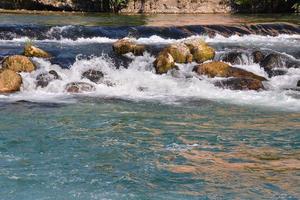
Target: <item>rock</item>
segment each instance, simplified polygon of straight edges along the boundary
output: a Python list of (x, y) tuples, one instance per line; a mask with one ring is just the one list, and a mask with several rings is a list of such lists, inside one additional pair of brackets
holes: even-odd
[(191, 53), (193, 56), (193, 60), (197, 62), (198, 63), (202, 63), (208, 60), (212, 60), (215, 56), (215, 50), (206, 43), (201, 39), (190, 39), (183, 42), (189, 47)]
[(37, 76), (36, 81), (37, 79), (37, 84), (36, 82), (37, 87), (43, 87), (41, 88), (47, 87), (50, 82), (57, 79), (61, 79), (60, 78), (56, 71), (52, 70), (47, 73), (43, 73)]
[(264, 89), (264, 87), (262, 81), (256, 79), (248, 78), (230, 78), (228, 79), (219, 81), (215, 83), (215, 86), (228, 89), (235, 90), (260, 90)]
[(99, 81), (103, 79), (104, 75), (101, 71), (91, 69), (87, 71), (82, 74), (82, 78), (84, 78), (88, 79), (93, 82), (95, 83), (99, 83)]
[(21, 76), (14, 71), (9, 69), (5, 69), (0, 71), (0, 93), (9, 93), (17, 91), (19, 91), (22, 83), (22, 79)]
[(225, 55), (222, 60), (226, 62), (228, 62), (234, 65), (238, 65), (243, 64), (243, 60), (242, 56), (243, 54), (242, 52), (232, 51), (234, 52), (230, 52), (226, 54)]
[(169, 53), (165, 52), (161, 52), (158, 56), (154, 62), (154, 66), (156, 70), (156, 73), (159, 74), (167, 73), (170, 69), (172, 69), (176, 67), (175, 64), (173, 57)]
[(300, 79), (297, 83), (297, 87), (300, 87)]
[(227, 77), (246, 78), (250, 78), (262, 81), (266, 81), (266, 78), (263, 77), (239, 68), (233, 67), (225, 63), (221, 62), (208, 62), (210, 63), (206, 63), (196, 66), (194, 69), (194, 71), (201, 75), (206, 75), (211, 78), (218, 77), (222, 77), (229, 78)]
[(142, 55), (145, 50), (145, 46), (136, 44), (133, 42), (127, 39), (121, 39), (117, 41), (113, 44), (113, 51), (120, 55), (126, 54), (131, 52), (132, 53), (137, 56)]
[(24, 51), (24, 55), (28, 57), (36, 57), (45, 58), (49, 58), (51, 57), (50, 54), (43, 50), (39, 48), (29, 44), (27, 45), (25, 45)]
[(49, 73), (50, 74), (55, 78), (53, 79), (61, 79), (61, 78), (55, 70), (50, 70)]
[(252, 52), (253, 60), (254, 63), (260, 63), (265, 57), (265, 56), (262, 52), (257, 50), (257, 51)]
[(73, 83), (68, 83), (66, 86), (65, 90), (70, 93), (75, 93), (90, 92), (95, 90), (95, 87), (92, 85), (88, 83), (82, 82), (71, 82)]
[(170, 54), (173, 58), (176, 63), (188, 63), (193, 61), (193, 56), (190, 52), (189, 48), (183, 43), (176, 43), (171, 45), (165, 49), (162, 51), (164, 51)]
[(30, 59), (25, 56), (19, 55), (14, 55), (12, 56), (6, 57), (3, 61), (2, 66), (3, 68), (12, 70), (16, 72), (31, 72), (35, 70), (35, 66)]
[[(293, 60), (287, 56), (279, 54), (273, 53), (272, 53), (267, 56), (260, 62), (260, 66), (266, 71), (270, 78), (271, 77), (279, 75), (283, 75), (285, 71), (284, 69), (287, 68), (298, 68), (300, 67), (300, 63), (296, 61)], [(283, 70), (279, 69), (282, 68)]]

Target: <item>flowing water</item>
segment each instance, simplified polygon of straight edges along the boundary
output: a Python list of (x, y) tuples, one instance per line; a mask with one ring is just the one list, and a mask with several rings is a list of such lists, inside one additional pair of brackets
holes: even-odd
[[(8, 200), (13, 199), (128, 199), (300, 199), (300, 94), (296, 87), (300, 74), (300, 68), (288, 68), (285, 75), (269, 78), (264, 70), (254, 63), (251, 54), (254, 50), (284, 55), (296, 62), (300, 62), (300, 26), (290, 24), (238, 25), (163, 27), (144, 26), (137, 21), (141, 19), (131, 16), (122, 22), (104, 24), (106, 19), (101, 18), (103, 24), (91, 25), (71, 23), (41, 23), (36, 16), (27, 15), (21, 20), (19, 15), (1, 15), (0, 32), (0, 57), (22, 53), (24, 45), (30, 40), (35, 44), (53, 55), (51, 59), (32, 59), (39, 68), (31, 73), (22, 73), (23, 84), (20, 92), (8, 95), (0, 95), (0, 199)], [(239, 64), (234, 65), (268, 78), (265, 83), (266, 91), (234, 91), (215, 87), (213, 83), (219, 78), (212, 79), (197, 76), (192, 70), (196, 63), (179, 65), (179, 71), (173, 71), (164, 75), (156, 75), (152, 64), (158, 51), (169, 44), (191, 38), (200, 37), (217, 50), (216, 60), (221, 60), (227, 52), (242, 51)], [(116, 39), (131, 36), (136, 42), (147, 46), (147, 51), (141, 56), (126, 55), (118, 56), (112, 50), (112, 44)], [(73, 95), (65, 92), (66, 83), (78, 81), (94, 84), (96, 91)], [(62, 79), (52, 81), (46, 88), (36, 87), (36, 76), (50, 70), (56, 70)], [(82, 79), (81, 74), (88, 69), (95, 69), (103, 71), (106, 84), (95, 84), (86, 79)], [(65, 16), (55, 17), (62, 22)]]

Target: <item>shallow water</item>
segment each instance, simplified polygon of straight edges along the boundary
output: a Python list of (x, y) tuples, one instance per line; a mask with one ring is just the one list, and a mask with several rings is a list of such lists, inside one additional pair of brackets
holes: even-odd
[[(0, 95), (0, 199), (10, 200), (67, 199), (198, 199), (300, 199), (300, 97), (299, 92), (285, 89), (295, 87), (300, 77), (300, 70), (295, 68), (287, 69), (286, 75), (269, 78), (265, 85), (268, 91), (234, 91), (217, 88), (212, 84), (217, 80), (198, 76), (191, 72), (196, 63), (179, 65), (180, 70), (171, 72), (165, 75), (155, 75), (152, 64), (158, 51), (169, 44), (189, 38), (200, 37), (214, 47), (217, 52), (216, 60), (220, 60), (228, 52), (238, 50), (243, 52), (240, 64), (233, 66), (246, 69), (267, 78), (267, 74), (258, 65), (253, 63), (251, 52), (258, 49), (268, 53), (274, 52), (286, 55), (295, 61), (300, 61), (300, 42), (299, 27), (279, 24), (271, 28), (288, 34), (266, 35), (269, 25), (259, 27), (266, 32), (244, 35), (233, 27), (230, 36), (226, 37), (220, 34), (225, 31), (224, 26), (209, 27), (205, 26), (168, 27), (162, 28), (127, 25), (123, 24), (104, 26), (53, 25), (27, 22), (39, 20), (31, 15), (23, 22), (17, 15), (15, 19), (9, 18), (9, 24), (0, 24), (0, 57), (22, 53), (24, 45), (29, 40), (33, 40), (34, 44), (48, 51), (54, 56), (50, 59), (32, 59), (39, 68), (33, 73), (22, 73), (23, 83), (21, 91), (11, 95)], [(80, 75), (88, 69), (102, 70), (107, 84), (94, 84), (96, 88), (95, 92), (72, 95), (65, 92), (65, 85), (73, 81), (82, 81), (93, 84)], [(129, 35), (138, 43), (147, 45), (147, 52), (140, 56), (117, 56), (110, 47), (115, 40)], [(50, 70), (56, 70), (62, 79), (53, 81), (45, 88), (36, 87), (36, 76)], [(208, 29), (217, 31), (214, 36), (207, 34)]]
[(46, 103), (42, 104), (19, 102), (1, 104), (0, 115), (1, 124), (0, 185), (1, 198), (8, 199), (200, 199), (296, 199), (300, 197), (299, 188), (300, 152), (299, 113), (284, 113), (246, 107), (233, 106), (201, 100), (177, 105), (167, 105), (154, 102), (137, 102), (106, 99), (84, 98), (72, 104), (60, 104)]

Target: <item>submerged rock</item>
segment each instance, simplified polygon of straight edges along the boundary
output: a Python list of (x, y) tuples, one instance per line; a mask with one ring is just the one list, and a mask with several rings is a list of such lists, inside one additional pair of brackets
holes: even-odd
[(24, 51), (24, 55), (28, 57), (34, 57), (47, 58), (51, 57), (50, 54), (43, 50), (39, 48), (29, 44), (30, 45), (25, 45)]
[(286, 73), (286, 70), (283, 69), (290, 68), (298, 68), (300, 67), (300, 63), (296, 61), (293, 60), (287, 56), (279, 54), (273, 53), (272, 53), (267, 56), (260, 62), (260, 66), (266, 71), (269, 76), (270, 77), (287, 74)]
[(159, 74), (167, 73), (170, 69), (172, 69), (176, 67), (175, 64), (174, 59), (171, 54), (170, 54), (166, 52), (161, 52), (158, 56), (154, 62), (154, 66), (156, 70), (156, 73)]
[(133, 42), (128, 39), (121, 39), (117, 41), (113, 44), (113, 51), (120, 55), (126, 54), (131, 52), (132, 53), (137, 56), (141, 55), (143, 54), (145, 50), (145, 46), (141, 45), (139, 45)]
[(104, 75), (101, 71), (97, 70), (89, 69), (91, 70), (86, 71), (82, 74), (82, 78), (84, 78), (88, 79), (93, 82), (96, 83), (98, 83), (103, 79)]
[(227, 77), (245, 78), (249, 78), (256, 79), (262, 81), (266, 81), (266, 78), (263, 77), (239, 68), (233, 67), (223, 62), (208, 62), (210, 63), (206, 63), (196, 66), (194, 69), (194, 71), (201, 75), (206, 75), (211, 78), (218, 77), (222, 77), (229, 78)]
[(56, 71), (52, 70), (47, 73), (43, 73), (37, 76), (36, 81), (37, 79), (37, 87), (43, 87), (41, 88), (47, 87), (50, 82), (54, 80), (60, 79), (60, 78)]
[(254, 63), (260, 63), (265, 57), (265, 56), (262, 52), (257, 50), (257, 51), (252, 52), (253, 60)]
[(55, 70), (50, 70), (49, 73), (50, 74), (55, 78), (53, 79), (61, 79), (61, 78)]
[(177, 44), (173, 44), (163, 50), (165, 52), (169, 53), (173, 58), (176, 63), (188, 63), (193, 61), (193, 56), (190, 52), (189, 48), (183, 43), (175, 43)]
[(0, 93), (10, 93), (12, 92), (19, 91), (22, 83), (22, 79), (21, 76), (14, 71), (9, 69), (3, 69), (5, 70), (0, 70)]
[(19, 55), (14, 55), (12, 56), (6, 57), (3, 61), (2, 66), (3, 68), (12, 70), (16, 72), (31, 72), (35, 70), (35, 66), (31, 60), (25, 56)]
[(225, 55), (222, 60), (224, 61), (232, 64), (235, 65), (243, 64), (243, 60), (242, 56), (243, 54), (242, 52), (234, 51), (232, 52), (230, 52), (226, 54)]
[(95, 87), (92, 85), (88, 83), (82, 82), (71, 82), (73, 83), (68, 83), (66, 86), (65, 90), (70, 93), (77, 93), (90, 92), (95, 90)]
[(189, 40), (185, 40), (184, 43), (190, 50), (190, 51), (193, 56), (193, 60), (198, 63), (202, 63), (206, 61), (214, 59), (215, 55), (215, 50), (206, 43), (201, 39), (191, 39)]
[(248, 78), (230, 78), (228, 79), (219, 81), (215, 83), (215, 86), (228, 89), (235, 90), (260, 90), (264, 89), (264, 87), (262, 81), (256, 79)]

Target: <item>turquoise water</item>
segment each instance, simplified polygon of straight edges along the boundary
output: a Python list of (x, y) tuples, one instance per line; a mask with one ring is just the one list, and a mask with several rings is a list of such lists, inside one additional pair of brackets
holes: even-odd
[(0, 115), (1, 127), (0, 160), (0, 191), (2, 199), (154, 199), (299, 199), (299, 189), (300, 139), (299, 132), (300, 125), (299, 113), (284, 113), (244, 107), (232, 106), (206, 101), (187, 102), (180, 105), (166, 105), (155, 102), (134, 102), (118, 100), (84, 98), (73, 104), (60, 104), (46, 103), (42, 104), (21, 102), (1, 104)]

